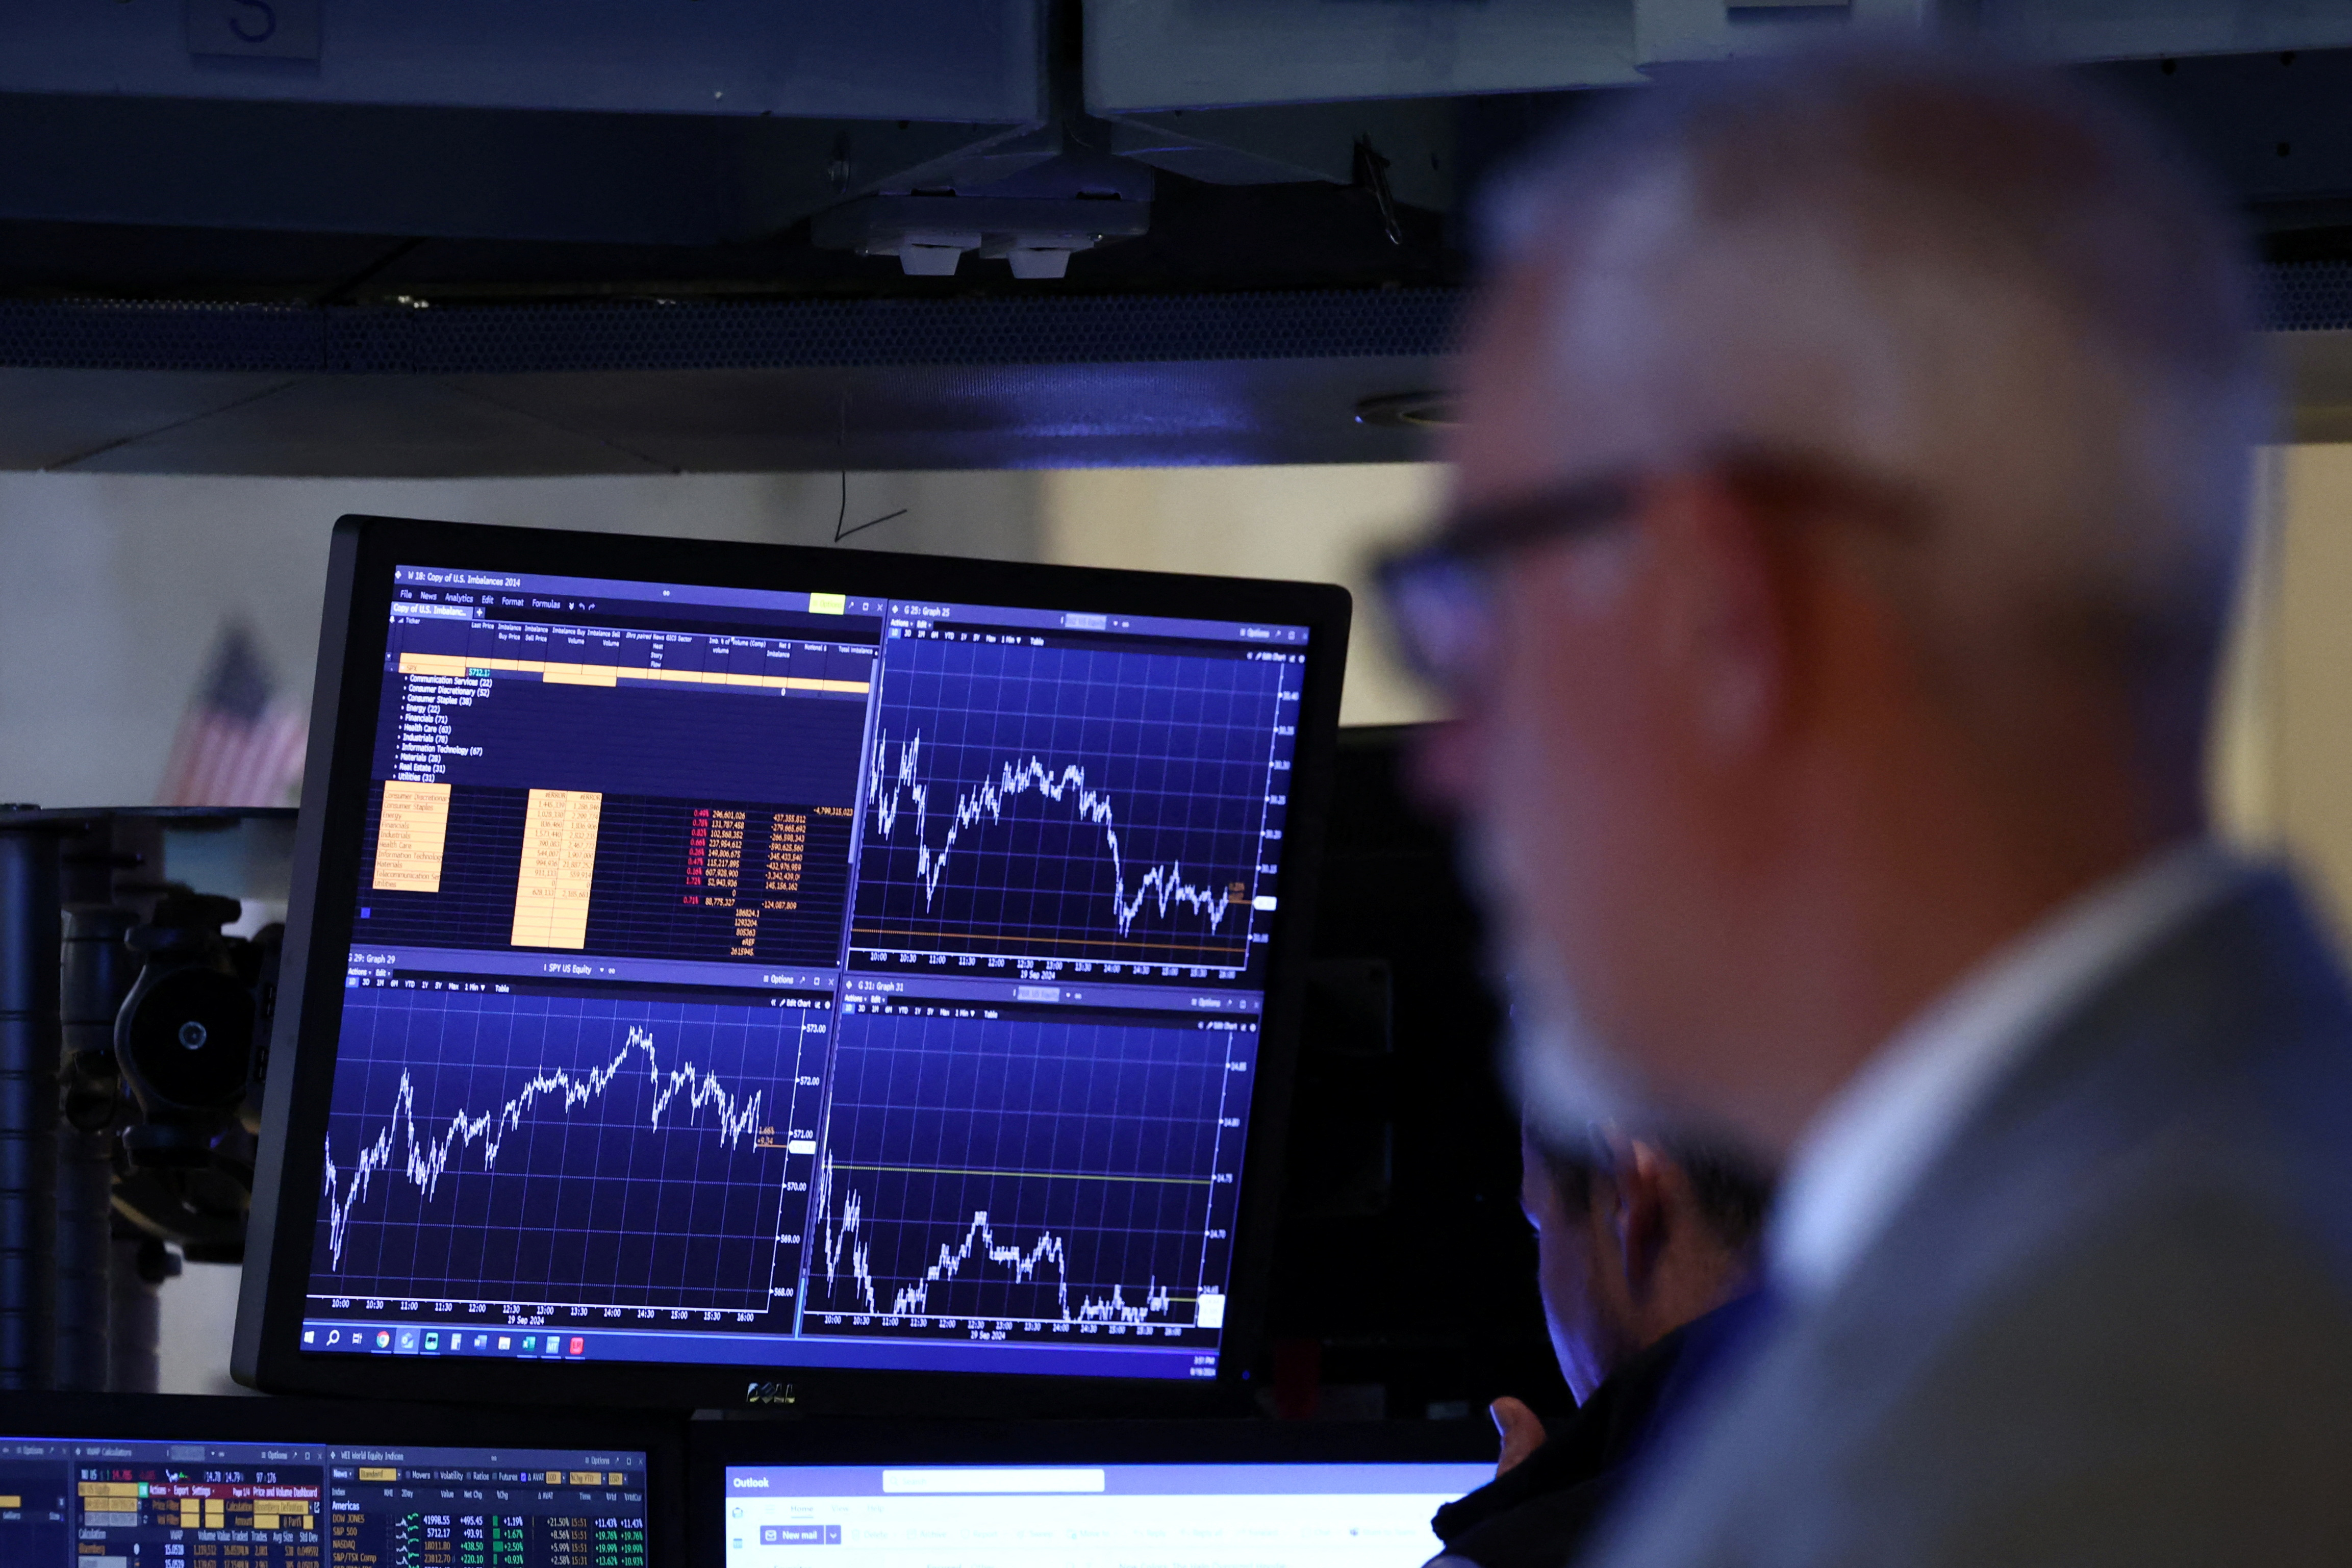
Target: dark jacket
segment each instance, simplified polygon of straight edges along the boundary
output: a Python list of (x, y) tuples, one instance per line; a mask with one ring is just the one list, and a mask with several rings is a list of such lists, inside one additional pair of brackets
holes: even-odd
[(1546, 1442), (1524, 1461), (1489, 1484), (1439, 1510), (1431, 1522), (1449, 1558), (1463, 1559), (1482, 1568), (1559, 1568), (1571, 1561), (1622, 1487), (1628, 1466), (1749, 1311), (1745, 1297), (1673, 1331), (1626, 1362), (1569, 1418), (1550, 1424)]

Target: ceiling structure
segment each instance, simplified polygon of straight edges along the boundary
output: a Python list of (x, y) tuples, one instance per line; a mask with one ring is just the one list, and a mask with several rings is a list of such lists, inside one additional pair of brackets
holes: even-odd
[(1465, 194), (1540, 129), (1668, 71), (1864, 26), (1965, 30), (2094, 74), (2169, 123), (2242, 201), (2270, 258), (2270, 308), (2307, 434), (2351, 424), (2352, 194), (2352, 0), (2208, 5), (2190, 0), (1885, 0), (1759, 5), (1727, 0), (813, 0), (784, 9), (752, 0), (118, 0), (112, 5), (11, 7), (0, 26), (0, 467), (116, 471), (409, 475), (1381, 460), (1425, 455), (1427, 426), (1371, 400), (1435, 388), (1469, 265)]

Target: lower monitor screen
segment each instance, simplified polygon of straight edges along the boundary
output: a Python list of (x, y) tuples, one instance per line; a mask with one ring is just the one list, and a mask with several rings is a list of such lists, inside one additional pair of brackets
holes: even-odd
[(1493, 1479), (1489, 1463), (1161, 1463), (1099, 1466), (729, 1467), (725, 1472), (725, 1568), (918, 1568), (946, 1562), (966, 1568), (1028, 1568), (1044, 1560), (1069, 1568), (1415, 1568), (1443, 1549), (1429, 1526), (1433, 1510)]
[(0, 1436), (0, 1562), (17, 1568), (326, 1568), (340, 1564), (427, 1564), (480, 1568), (646, 1568), (648, 1554), (645, 1452), (460, 1447), (368, 1447), (302, 1443), (75, 1439)]
[(1308, 627), (452, 570), (423, 563), (394, 571), (362, 836), (325, 848), (358, 868), (301, 1340), (306, 1353), (1214, 1378), (1219, 1371)]

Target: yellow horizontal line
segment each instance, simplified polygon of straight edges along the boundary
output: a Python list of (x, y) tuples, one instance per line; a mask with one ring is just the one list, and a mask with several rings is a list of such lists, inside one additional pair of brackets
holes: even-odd
[(667, 682), (761, 689), (865, 694), (871, 689), (868, 681), (635, 667), (551, 660), (536, 660), (403, 652), (399, 666), (401, 673), (462, 678), (476, 670), (539, 673), (549, 683), (613, 686), (622, 678)]
[(1165, 1184), (1212, 1184), (1207, 1179), (1163, 1176), (1101, 1174), (1040, 1171), (972, 1169), (853, 1163), (835, 1162), (835, 1169), (923, 1173), (1059, 1179)]

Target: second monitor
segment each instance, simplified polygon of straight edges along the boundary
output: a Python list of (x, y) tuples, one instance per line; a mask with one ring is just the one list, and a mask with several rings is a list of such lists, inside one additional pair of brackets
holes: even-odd
[(1444, 1549), (1431, 1527), (1433, 1511), (1494, 1479), (1494, 1433), (1482, 1422), (1273, 1423), (1239, 1421), (776, 1423), (693, 1422), (686, 1508), (693, 1558), (715, 1568), (917, 1568), (940, 1562), (981, 1568), (1418, 1568)]
[(1245, 1357), (1265, 1173), (1278, 1114), (1318, 793), (1328, 770), (1347, 605), (1337, 589), (348, 519), (339, 531), (289, 948), (238, 1365), (268, 1386), (626, 1398), (702, 1405), (841, 1394), (839, 1377), (950, 1373), (1148, 1384), (1233, 1383)]

